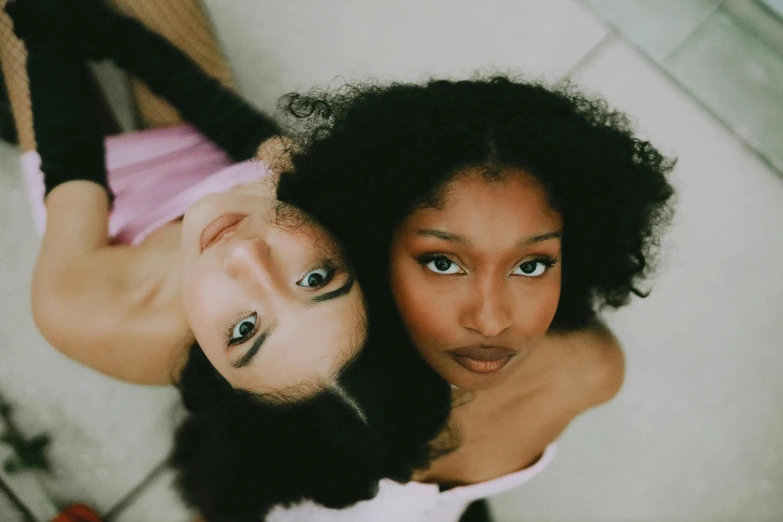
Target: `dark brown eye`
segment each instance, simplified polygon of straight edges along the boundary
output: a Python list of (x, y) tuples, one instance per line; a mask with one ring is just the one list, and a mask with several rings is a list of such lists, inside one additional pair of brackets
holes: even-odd
[(419, 257), (419, 261), (431, 271), (437, 274), (444, 274), (448, 275), (461, 273), (462, 271), (456, 263), (441, 255), (433, 256), (427, 256)]
[(255, 328), (259, 316), (255, 313), (254, 314), (244, 319), (235, 324), (232, 329), (229, 344), (231, 345), (243, 342), (246, 338), (252, 334)]
[(550, 265), (542, 261), (538, 260), (534, 260), (532, 261), (527, 261), (520, 264), (514, 272), (515, 274), (530, 277), (536, 277), (543, 274)]
[(434, 261), (434, 267), (440, 271), (445, 271), (449, 269), (452, 263), (448, 260), (444, 258), (441, 258)]
[(245, 321), (239, 324), (239, 332), (241, 336), (245, 336), (249, 334), (252, 330), (253, 328), (253, 323), (252, 325), (249, 321)]
[(305, 274), (301, 280), (297, 282), (297, 285), (306, 288), (319, 288), (327, 284), (332, 278), (334, 276), (335, 270), (329, 268), (321, 267), (316, 269), (312, 270)]

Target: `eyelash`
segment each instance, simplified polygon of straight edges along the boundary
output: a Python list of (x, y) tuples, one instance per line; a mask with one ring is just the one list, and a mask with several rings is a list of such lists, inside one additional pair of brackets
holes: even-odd
[(224, 333), (225, 341), (228, 348), (235, 345), (244, 343), (254, 335), (258, 329), (260, 318), (257, 318), (256, 323), (252, 331), (242, 339), (233, 340), (233, 331), (236, 326), (243, 321), (257, 314), (255, 311), (250, 313), (244, 313), (239, 315), (232, 319)]
[[(425, 266), (432, 261), (439, 259), (445, 259), (454, 264), (459, 265), (452, 260), (446, 255), (442, 254), (426, 254), (415, 258), (422, 266)], [(555, 266), (560, 260), (547, 256), (542, 256), (514, 265), (517, 267), (524, 263), (531, 262), (539, 263), (543, 264), (546, 268), (548, 270)], [(453, 274), (438, 274), (441, 275), (455, 275)]]
[(332, 281), (339, 270), (339, 266), (330, 259), (322, 259), (315, 263), (310, 267), (303, 271), (297, 282), (302, 281), (307, 274), (320, 268), (325, 269), (329, 271), (329, 277), (320, 285), (316, 287), (301, 287), (311, 291), (316, 291), (328, 285)]
[[(446, 259), (451, 263), (460, 266), (452, 260), (447, 256), (443, 254), (439, 254), (435, 253), (436, 254), (425, 254), (416, 258), (419, 263), (426, 268), (426, 265), (433, 261), (440, 259)], [(451, 274), (440, 274), (443, 275), (453, 275)], [(436, 271), (432, 273), (437, 273)]]
[[(235, 345), (244, 343), (254, 335), (258, 329), (259, 320), (257, 319), (256, 324), (251, 332), (242, 339), (233, 340), (233, 331), (235, 327), (243, 321), (253, 316), (257, 312), (243, 313), (238, 315), (232, 319), (224, 332), (225, 343), (229, 347)], [(320, 268), (323, 268), (329, 271), (329, 276), (322, 284), (317, 287), (305, 287), (313, 291), (321, 289), (330, 283), (339, 269), (331, 260), (321, 260), (302, 272), (302, 275), (299, 280), (303, 279), (305, 275)]]
[[(534, 263), (540, 263), (546, 267), (544, 274), (550, 269), (555, 266), (558, 262), (558, 260), (547, 256), (543, 257), (535, 258), (516, 265), (514, 266), (518, 267), (523, 264), (531, 262)], [(534, 277), (540, 277), (543, 273), (538, 276), (531, 276)]]

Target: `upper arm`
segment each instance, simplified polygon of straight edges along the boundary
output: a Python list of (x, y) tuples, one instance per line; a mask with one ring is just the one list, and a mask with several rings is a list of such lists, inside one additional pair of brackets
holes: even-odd
[(139, 306), (132, 286), (131, 267), (134, 257), (131, 247), (108, 247), (103, 250), (70, 262), (56, 272), (35, 273), (31, 295), (34, 322), (44, 338), (56, 349), (73, 360), (114, 378), (140, 384), (171, 384), (173, 374), (176, 339), (171, 339), (171, 331), (164, 322), (152, 321)]
[(621, 389), (624, 379), (625, 362), (622, 348), (618, 340), (606, 326), (597, 321), (588, 328), (567, 334), (561, 340), (561, 347), (568, 363), (559, 365), (558, 374), (568, 409), (575, 415), (612, 399)]
[(76, 180), (64, 183), (54, 188), (46, 199), (46, 230), (42, 240), (39, 256), (38, 265), (55, 267), (61, 262), (93, 252), (110, 244), (109, 231), (109, 219), (110, 207), (107, 192), (103, 187), (88, 181)]
[(145, 301), (141, 293), (149, 290), (139, 282), (134, 268), (140, 252), (137, 247), (109, 246), (108, 227), (109, 208), (105, 190), (90, 182), (69, 182), (57, 187), (47, 198), (47, 226), (33, 275), (31, 298), (33, 317), (40, 332), (49, 343), (68, 357), (112, 377), (137, 383), (162, 384), (171, 382), (171, 351), (167, 350), (166, 335), (171, 335), (162, 325), (137, 320), (141, 311), (137, 305)]
[(590, 329), (585, 332), (584, 340), (585, 344), (585, 363), (586, 369), (583, 382), (586, 390), (587, 408), (599, 405), (612, 399), (620, 390), (624, 381), (625, 367), (625, 360), (622, 347), (617, 339), (604, 323), (596, 322)]

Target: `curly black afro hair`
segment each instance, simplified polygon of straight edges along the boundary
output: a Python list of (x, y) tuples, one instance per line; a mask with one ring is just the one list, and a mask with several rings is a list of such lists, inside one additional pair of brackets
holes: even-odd
[(649, 274), (663, 228), (670, 220), (673, 189), (666, 177), (675, 165), (648, 142), (636, 137), (626, 116), (610, 109), (604, 101), (588, 98), (570, 84), (552, 87), (500, 77), (467, 81), (434, 80), (424, 84), (364, 84), (346, 87), (332, 94), (317, 90), (305, 95), (291, 94), (282, 101), (293, 122), (301, 127), (291, 171), (280, 176), (278, 198), (311, 214), (336, 237), (351, 260), (373, 316), (372, 307), (392, 307), (389, 285), (389, 250), (394, 231), (414, 208), (437, 197), (444, 185), (460, 170), (477, 167), (491, 175), (507, 168), (520, 168), (536, 177), (547, 189), (551, 205), (563, 215), (563, 293), (551, 328), (568, 331), (586, 326), (602, 306), (620, 307), (628, 302), (631, 294), (644, 295), (639, 286)]

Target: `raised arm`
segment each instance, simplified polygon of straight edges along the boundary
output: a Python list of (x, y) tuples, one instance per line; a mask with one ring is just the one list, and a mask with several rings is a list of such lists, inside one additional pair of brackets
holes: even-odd
[(136, 20), (122, 15), (108, 7), (100, 0), (25, 0), (26, 6), (13, 8), (17, 23), (39, 32), (41, 36), (73, 50), (84, 58), (92, 60), (109, 59), (145, 83), (152, 92), (169, 102), (184, 118), (238, 161), (253, 158), (262, 142), (281, 133), (277, 124), (204, 71), (180, 49)]
[[(34, 272), (32, 294), (33, 315), (40, 332), (53, 346), (66, 355), (101, 372), (128, 381), (144, 383), (164, 383), (170, 381), (172, 364), (170, 353), (165, 351), (167, 331), (162, 325), (148, 324), (144, 330), (135, 327), (133, 301), (126, 297), (133, 291), (138, 293), (139, 281), (134, 280), (134, 266), (142, 252), (135, 248), (109, 245), (108, 224), (111, 196), (107, 186), (103, 142), (99, 129), (97, 109), (92, 96), (90, 73), (83, 60), (66, 48), (51, 45), (48, 41), (16, 28), (27, 49), (26, 65), (37, 146), (46, 187), (47, 225)], [(159, 342), (150, 347), (152, 338)]]

